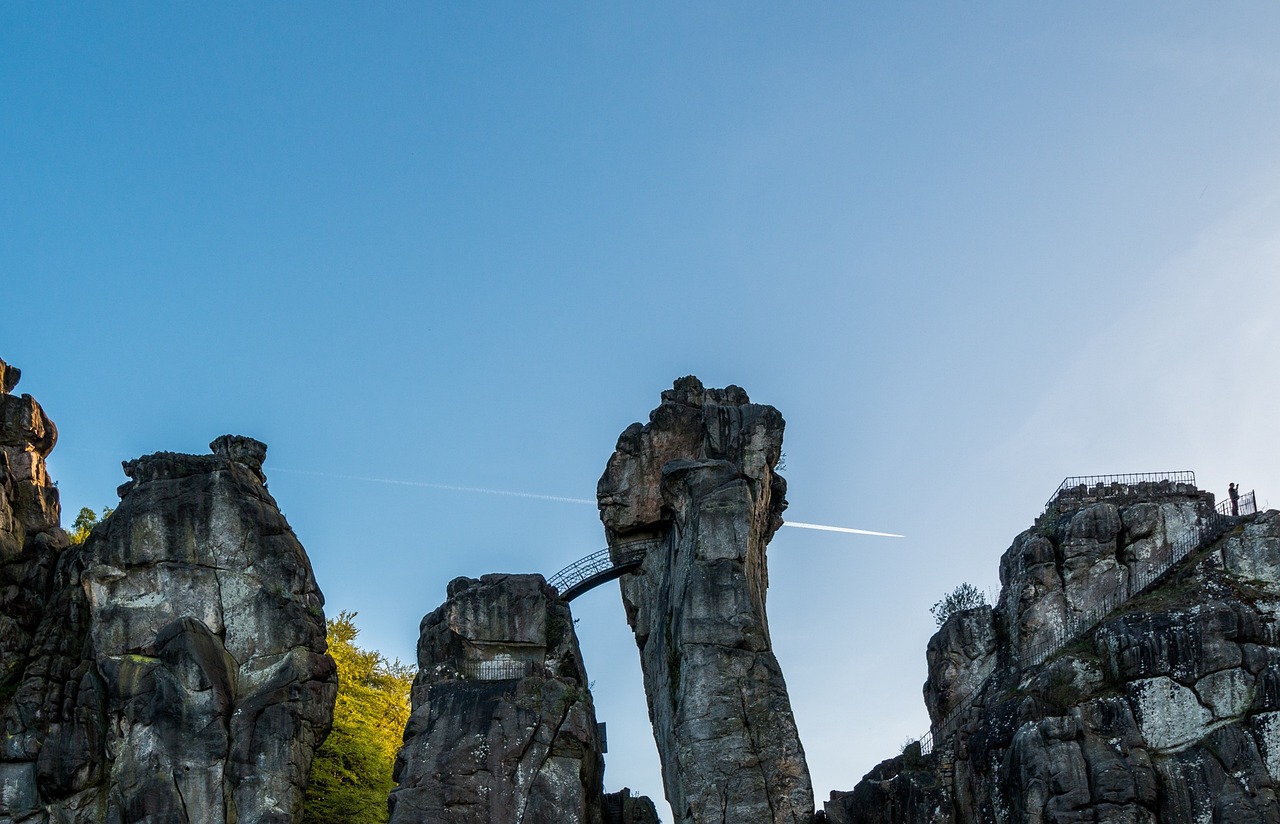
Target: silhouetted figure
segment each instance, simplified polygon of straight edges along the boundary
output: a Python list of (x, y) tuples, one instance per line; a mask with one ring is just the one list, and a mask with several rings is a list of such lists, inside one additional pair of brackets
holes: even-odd
[(1229, 485), (1229, 495), (1231, 503), (1231, 513), (1233, 517), (1238, 515), (1238, 507), (1239, 491), (1236, 484), (1234, 482)]

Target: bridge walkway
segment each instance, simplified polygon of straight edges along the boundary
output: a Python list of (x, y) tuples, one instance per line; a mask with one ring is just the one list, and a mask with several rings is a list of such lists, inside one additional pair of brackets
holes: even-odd
[(638, 568), (649, 550), (662, 544), (662, 538), (647, 538), (620, 543), (615, 550), (607, 547), (578, 560), (548, 578), (548, 583), (555, 588), (563, 600), (571, 601), (586, 592)]

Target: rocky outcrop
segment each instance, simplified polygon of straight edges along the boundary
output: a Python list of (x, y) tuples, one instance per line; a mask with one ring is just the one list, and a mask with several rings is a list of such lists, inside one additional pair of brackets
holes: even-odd
[[(1280, 512), (1237, 518), (1228, 533), (1174, 565), (1168, 574), (1143, 587), (1196, 520), (1212, 517), (1213, 498), (1183, 484), (1056, 500), (1037, 526), (1017, 537), (1001, 562), (1003, 588), (998, 607), (953, 615), (931, 642), (926, 700), (934, 722), (935, 752), (923, 757), (917, 745), (876, 768), (851, 793), (834, 793), (825, 808), (831, 821), (846, 824), (1105, 822), (1183, 824), (1206, 822), (1280, 822)], [(1101, 622), (1057, 648), (1043, 644), (1078, 615), (1090, 615), (1102, 606)], [(971, 673), (989, 668), (993, 676), (980, 682)]]
[(45, 460), (56, 444), (57, 430), (39, 404), (29, 395), (11, 395), (19, 380), (21, 371), (0, 360), (0, 696), (16, 682), (27, 662), (33, 638), (48, 596), (55, 564), (68, 542), (60, 527), (59, 493), (48, 476)]
[[(17, 420), (28, 438), (28, 453), (15, 462), (6, 433), (6, 506), (23, 525), (27, 560), (37, 571), (7, 577), (5, 613), (26, 635), (0, 690), (4, 735), (0, 743), (0, 822), (95, 824), (141, 822), (289, 822), (298, 820), (312, 753), (328, 731), (336, 688), (335, 670), (325, 651), (324, 605), (305, 553), (262, 482), (264, 444), (229, 435), (214, 441), (212, 456), (160, 453), (128, 462), (119, 506), (80, 546), (68, 548), (56, 527), (57, 497), (44, 483), (43, 460), (55, 437), (37, 405), (25, 397), (13, 405), (5, 399), (5, 421)], [(9, 607), (15, 594), (35, 606), (37, 621)]]
[(602, 750), (588, 683), (569, 609), (539, 575), (494, 575), (477, 579), (459, 578), (449, 584), (447, 602), (422, 620), (418, 652), (419, 669), (412, 691), (412, 713), (394, 771), (399, 786), (390, 793), (391, 824), (604, 824)]
[(655, 805), (647, 796), (632, 796), (628, 787), (618, 792), (606, 794), (604, 798), (605, 816), (605, 824), (660, 824)]
[(775, 408), (751, 403), (742, 388), (705, 389), (696, 378), (686, 377), (664, 393), (647, 426), (636, 423), (623, 432), (598, 486), (600, 513), (615, 558), (649, 545), (641, 568), (619, 579), (627, 616), (639, 647), (649, 709), (662, 763), (667, 796), (678, 821), (698, 824), (751, 822), (808, 823), (813, 815), (812, 787), (781, 670), (772, 651), (765, 608), (767, 584), (766, 546), (782, 522), (786, 486), (774, 470), (780, 457), (784, 420)]

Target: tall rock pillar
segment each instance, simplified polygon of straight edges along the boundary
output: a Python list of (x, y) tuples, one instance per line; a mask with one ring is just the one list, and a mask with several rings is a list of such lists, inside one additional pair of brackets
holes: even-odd
[(766, 546), (782, 522), (786, 484), (774, 471), (780, 456), (784, 421), (775, 408), (752, 403), (741, 388), (705, 389), (695, 377), (685, 377), (664, 393), (647, 425), (634, 424), (622, 433), (597, 488), (600, 511), (612, 552), (620, 558), (648, 546), (641, 568), (620, 578), (624, 606), (639, 647), (651, 719), (661, 759), (667, 797), (680, 824), (810, 823), (814, 810), (811, 783), (782, 673), (772, 650), (765, 608), (767, 581)]
[(60, 527), (59, 493), (47, 474), (45, 460), (57, 441), (57, 429), (31, 395), (11, 395), (19, 380), (21, 371), (0, 359), (0, 689), (21, 675), (44, 605), (57, 559), (68, 543)]
[(540, 575), (492, 574), (479, 579), (457, 578), (448, 585), (448, 601), (423, 619), (418, 649), (419, 671), (412, 690), (412, 713), (395, 769), (396, 788), (390, 795), (390, 824), (603, 824), (603, 761), (594, 708), (569, 609)]
[[(57, 527), (57, 494), (39, 482), (53, 431), (29, 397), (14, 405), (3, 397), (6, 426), (13, 407), (27, 434), (49, 433), (26, 452), (5, 444), (5, 505), (25, 523), (27, 572), (4, 590), (4, 617), (24, 631), (19, 637), (7, 625), (2, 638), (20, 642), (0, 676), (0, 820), (30, 824), (290, 824), (299, 820), (312, 753), (328, 732), (336, 690), (335, 666), (326, 654), (323, 600), (305, 552), (263, 483), (264, 443), (226, 435), (212, 442), (212, 455), (152, 454), (124, 464), (131, 481), (120, 487), (121, 503), (81, 545), (69, 547)], [(8, 529), (0, 529), (5, 575), (16, 570)], [(35, 626), (24, 611), (10, 612), (10, 603), (38, 603)], [(52, 574), (29, 572), (52, 564)]]

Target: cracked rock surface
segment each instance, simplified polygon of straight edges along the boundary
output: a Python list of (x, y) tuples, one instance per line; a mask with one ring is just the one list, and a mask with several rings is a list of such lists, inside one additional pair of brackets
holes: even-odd
[(808, 824), (813, 816), (812, 786), (782, 673), (772, 650), (766, 614), (767, 544), (782, 522), (786, 484), (775, 471), (780, 456), (784, 421), (776, 408), (752, 403), (741, 388), (707, 389), (693, 376), (677, 380), (645, 425), (634, 424), (622, 433), (597, 489), (601, 516), (614, 556), (648, 546), (641, 568), (619, 579), (626, 613), (638, 644), (651, 720), (661, 760), (667, 797), (680, 824), (739, 824), (743, 822)]
[[(849, 793), (833, 793), (825, 811), (835, 824), (1048, 824), (1193, 824), (1280, 823), (1280, 511), (1239, 518), (1225, 535), (1173, 566), (1169, 576), (1112, 609), (1100, 623), (1041, 662), (1032, 651), (1073, 615), (1115, 601), (1115, 592), (1148, 573), (1193, 522), (1213, 511), (1212, 496), (1181, 485), (1118, 489), (1090, 497), (1066, 497), (1017, 538), (1000, 562), (1003, 590), (997, 606), (954, 614), (930, 643), (926, 699), (939, 741), (936, 752), (923, 757), (915, 746), (876, 767)], [(962, 709), (953, 728), (941, 722), (959, 705)], [(985, 672), (995, 673), (985, 689), (977, 691)]]
[[(3, 569), (8, 583), (4, 615), (22, 634), (7, 627), (0, 709), (5, 734), (0, 745), (0, 824), (176, 822), (268, 822), (282, 824), (298, 820), (312, 752), (328, 732), (336, 688), (335, 668), (325, 652), (324, 606), (305, 552), (264, 486), (260, 467), (266, 446), (247, 438), (224, 436), (213, 443), (215, 454), (200, 456), (160, 453), (128, 462), (120, 506), (79, 546), (68, 547), (57, 525), (57, 491), (41, 484), (44, 466), (28, 457), (7, 463), (2, 512), (23, 526), (24, 547), (16, 559), (6, 542)], [(10, 419), (5, 395), (5, 455), (14, 436), (8, 421), (16, 419), (28, 439), (28, 452), (42, 457), (52, 445), (52, 427), (28, 398)]]
[(391, 824), (603, 824), (603, 752), (588, 683), (569, 608), (540, 575), (491, 574), (478, 579), (460, 578), (448, 584), (448, 601), (422, 620), (418, 652), (418, 671), (412, 691), (412, 712), (395, 768), (396, 787), (390, 795)]

